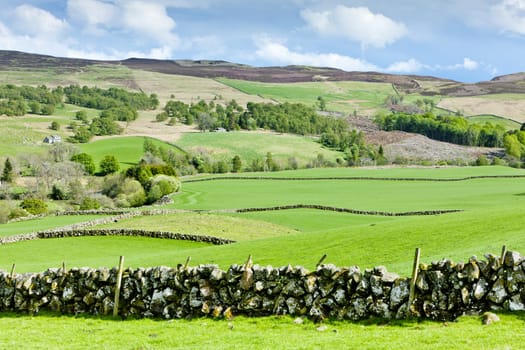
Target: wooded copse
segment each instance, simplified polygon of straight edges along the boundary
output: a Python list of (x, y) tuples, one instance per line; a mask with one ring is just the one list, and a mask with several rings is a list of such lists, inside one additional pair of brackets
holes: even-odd
[[(351, 130), (347, 121), (343, 119), (322, 115), (313, 107), (300, 103), (280, 103), (282, 104), (248, 102), (245, 109), (237, 103), (234, 99), (225, 106), (212, 101), (208, 104), (204, 100), (194, 104), (186, 104), (180, 101), (168, 101), (162, 111), (155, 119), (160, 122), (171, 118), (188, 125), (193, 124), (195, 120), (202, 131), (221, 129), (228, 131), (239, 130), (254, 130), (258, 128), (278, 132), (302, 135), (313, 135), (320, 136), (320, 141), (324, 146), (344, 152), (351, 152), (352, 149), (365, 150), (365, 143), (362, 133), (355, 130)], [(170, 124), (174, 124), (173, 120)]]
[(470, 146), (491, 147), (503, 147), (506, 130), (501, 126), (492, 124), (488, 122), (482, 125), (474, 124), (469, 123), (465, 117), (449, 115), (444, 116), (438, 115), (437, 116), (430, 112), (419, 114), (397, 113), (377, 115), (375, 121), (382, 130), (388, 131), (397, 130), (422, 134), (430, 138), (441, 141)]

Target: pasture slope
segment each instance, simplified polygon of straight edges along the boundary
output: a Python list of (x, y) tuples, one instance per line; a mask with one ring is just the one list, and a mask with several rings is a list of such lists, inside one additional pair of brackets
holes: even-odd
[[(201, 247), (193, 252), (171, 250), (170, 265), (185, 261), (187, 256), (192, 255), (192, 263), (216, 263), (224, 268), (234, 263), (240, 263), (251, 253), (256, 263), (278, 265), (294, 264), (312, 268), (323, 254), (328, 254), (328, 262), (343, 266), (358, 265), (364, 268), (382, 264), (394, 271), (408, 276), (414, 247), (421, 247), (425, 261), (448, 257), (462, 262), (474, 254), (481, 255), (488, 252), (498, 253), (504, 243), (512, 250), (525, 251), (525, 237), (521, 237), (525, 219), (525, 175), (522, 170), (503, 167), (460, 168), (316, 169), (267, 173), (243, 174), (247, 177), (194, 182), (185, 179), (182, 192), (173, 196), (174, 203), (159, 208), (186, 210), (194, 213), (174, 213), (162, 218), (151, 216), (122, 219), (103, 228), (134, 228), (210, 235), (233, 239), (239, 242), (231, 245)], [(91, 238), (44, 240), (18, 243), (1, 247), (0, 268), (7, 270), (16, 262), (18, 272), (36, 271), (74, 261), (80, 266), (88, 265), (100, 254), (95, 250), (69, 254), (69, 244), (82, 246), (81, 242), (91, 240), (103, 244), (105, 237)], [(298, 204), (327, 206), (365, 211), (376, 211), (393, 213), (436, 210), (462, 210), (455, 213), (427, 216), (398, 216), (364, 215), (313, 209), (296, 209), (239, 213), (234, 209), (275, 207)], [(3, 236), (32, 232), (91, 220), (84, 216), (59, 216), (2, 225)], [(40, 244), (57, 244), (56, 254), (45, 255), (37, 265), (25, 261), (24, 256), (38, 257)], [(155, 260), (142, 261), (131, 253), (129, 259), (135, 259), (137, 266), (144, 263), (155, 264)]]
[[(512, 250), (525, 251), (525, 215), (525, 174), (522, 170), (502, 167), (470, 168), (315, 169), (274, 173), (244, 174), (247, 178), (215, 179), (193, 182), (188, 179), (183, 183), (183, 192), (173, 196), (174, 204), (165, 206), (179, 212), (162, 216), (140, 216), (104, 225), (103, 228), (156, 228), (176, 232), (199, 233), (237, 239), (238, 243), (222, 246), (141, 238), (107, 237), (89, 237), (28, 241), (0, 247), (0, 268), (7, 270), (16, 262), (16, 271), (39, 271), (55, 266), (115, 266), (121, 254), (126, 256), (126, 266), (177, 265), (192, 256), (191, 264), (215, 263), (225, 268), (234, 263), (241, 264), (250, 253), (257, 264), (264, 265), (302, 265), (312, 270), (322, 254), (327, 254), (326, 262), (342, 266), (358, 265), (362, 268), (384, 265), (391, 271), (409, 275), (414, 247), (422, 248), (422, 262), (446, 258), (464, 262), (473, 254), (498, 253), (504, 243)], [(44, 315), (32, 318), (9, 314), (0, 319), (9, 333), (16, 323), (19, 337), (4, 337), (0, 344), (4, 346), (43, 348), (55, 342), (56, 337), (64, 336), (80, 348), (95, 344), (108, 348), (121, 348), (126, 336), (126, 347), (139, 348), (231, 348), (232, 344), (242, 341), (254, 348), (282, 347), (301, 348), (393, 348), (423, 345), (427, 348), (444, 349), (483, 347), (493, 343), (494, 347), (518, 347), (523, 340), (517, 331), (523, 324), (523, 314), (500, 315), (502, 321), (486, 329), (476, 317), (461, 317), (458, 322), (447, 324), (410, 321), (392, 321), (387, 324), (376, 321), (354, 323), (327, 321), (322, 328), (308, 321), (297, 325), (288, 317), (253, 319), (239, 317), (229, 321), (197, 319), (192, 321), (174, 321), (164, 324), (148, 320), (130, 320), (123, 323), (101, 318), (72, 318)], [(232, 209), (278, 206), (288, 204), (320, 204), (353, 209), (391, 211), (461, 209), (456, 213), (432, 216), (367, 216), (311, 209), (233, 213)], [(5, 225), (7, 235), (32, 231), (36, 228), (60, 227), (75, 221), (88, 221), (96, 217), (52, 217)], [(60, 327), (71, 327), (79, 332), (56, 332)], [(121, 337), (111, 337), (117, 331)], [(55, 326), (49, 330), (49, 321)]]

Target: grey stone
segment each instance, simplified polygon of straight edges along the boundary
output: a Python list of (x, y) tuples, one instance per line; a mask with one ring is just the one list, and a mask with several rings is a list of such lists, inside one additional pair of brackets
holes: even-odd
[(508, 300), (508, 305), (506, 308), (510, 311), (525, 311), (525, 306), (519, 294), (517, 294), (513, 296)]
[(489, 293), (487, 298), (491, 301), (497, 304), (500, 304), (504, 302), (507, 295), (505, 288), (504, 280), (500, 278), (496, 281), (492, 287), (491, 291)]
[(391, 308), (394, 309), (396, 308), (409, 297), (409, 281), (406, 279), (397, 279), (394, 283), (390, 293), (390, 300)]
[(487, 292), (488, 285), (487, 281), (483, 278), (480, 278), (478, 282), (477, 282), (475, 286), (473, 295), (475, 299), (479, 300), (484, 297)]
[(505, 255), (504, 260), (505, 266), (509, 267), (513, 267), (520, 264), (523, 260), (523, 258), (518, 252), (508, 251), (507, 251)]
[(370, 278), (370, 285), (371, 291), (374, 296), (378, 297), (383, 295), (383, 291), (382, 287), (381, 278), (380, 276), (372, 275)]

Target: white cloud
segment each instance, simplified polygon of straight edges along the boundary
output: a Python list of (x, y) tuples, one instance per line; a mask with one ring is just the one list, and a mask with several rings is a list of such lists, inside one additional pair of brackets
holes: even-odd
[(119, 12), (117, 7), (113, 4), (108, 3), (96, 0), (69, 0), (67, 4), (67, 12), (69, 17), (74, 21), (80, 22), (81, 24), (87, 26), (83, 29), (89, 33), (97, 35), (107, 34), (105, 28), (112, 26), (117, 20)]
[(180, 45), (180, 40), (174, 31), (176, 23), (167, 13), (167, 6), (181, 6), (185, 4), (180, 2), (160, 1), (119, 0), (110, 3), (102, 0), (68, 0), (67, 13), (70, 18), (83, 26), (83, 32), (100, 36), (121, 35), (129, 35), (134, 42), (140, 45), (151, 42), (157, 43), (160, 47), (154, 49), (152, 55), (163, 58)]
[(68, 25), (66, 21), (57, 18), (49, 12), (33, 6), (24, 4), (16, 7), (13, 11), (12, 16), (12, 22), (16, 30), (25, 34), (42, 37), (59, 35), (62, 31), (68, 27)]
[(480, 69), (489, 72), (494, 76), (494, 67), (490, 65), (484, 64), (467, 57), (465, 57), (462, 63), (453, 64), (449, 65), (430, 65), (424, 64), (413, 58), (403, 61), (396, 62), (388, 66), (384, 71), (392, 73), (409, 74), (420, 72), (424, 70), (431, 71), (446, 71), (463, 70), (472, 71)]
[(479, 68), (479, 63), (467, 57), (465, 57), (463, 62), (462, 67), (463, 68), (467, 70), (475, 70)]
[(399, 61), (392, 64), (388, 66), (385, 70), (386, 72), (399, 73), (415, 73), (425, 68), (425, 65), (421, 64), (420, 62), (413, 58), (410, 59), (405, 61)]
[(257, 47), (256, 54), (259, 58), (269, 61), (275, 64), (296, 65), (308, 65), (313, 66), (338, 68), (349, 71), (370, 71), (377, 70), (378, 67), (363, 60), (333, 53), (301, 53), (292, 51), (286, 47), (283, 43), (267, 38), (259, 38), (254, 41)]
[(348, 7), (340, 5), (331, 10), (319, 12), (308, 9), (302, 10), (301, 15), (311, 28), (323, 35), (336, 36), (341, 36), (360, 43), (364, 47), (371, 46), (381, 48), (398, 40), (408, 33), (406, 26), (402, 22), (397, 22), (381, 14), (372, 13), (367, 7)]
[(525, 35), (525, 0), (504, 0), (499, 3), (491, 7), (490, 12), (492, 23), (505, 32), (509, 32), (521, 35)]
[(174, 43), (179, 42), (177, 36), (172, 32), (175, 27), (175, 21), (167, 14), (166, 7), (163, 5), (151, 2), (133, 1), (122, 2), (122, 8), (123, 12), (122, 17), (122, 24), (124, 28), (132, 31), (140, 35), (144, 35), (159, 42), (174, 44)]

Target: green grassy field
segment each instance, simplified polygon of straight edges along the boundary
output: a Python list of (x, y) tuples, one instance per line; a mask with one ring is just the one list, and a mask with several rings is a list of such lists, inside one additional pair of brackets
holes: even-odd
[(225, 133), (185, 133), (175, 144), (188, 151), (203, 151), (214, 158), (223, 159), (229, 162), (235, 155), (239, 155), (245, 166), (249, 165), (251, 161), (258, 158), (262, 159), (266, 157), (267, 152), (271, 152), (274, 160), (281, 163), (286, 167), (289, 157), (295, 157), (300, 166), (304, 166), (311, 161), (317, 158), (317, 154), (321, 154), (325, 160), (335, 163), (337, 158), (344, 158), (342, 153), (327, 149), (313, 139), (308, 137), (285, 134), (262, 133), (250, 132), (229, 132)]
[(352, 82), (320, 82), (298, 83), (263, 83), (221, 78), (216, 80), (245, 93), (275, 100), (281, 102), (303, 103), (309, 105), (316, 103), (318, 97), (321, 96), (326, 100), (328, 110), (350, 113), (356, 111), (361, 113), (374, 111), (382, 107), (387, 96), (395, 93), (390, 84), (384, 83)]
[[(91, 155), (97, 167), (104, 156), (109, 155), (113, 155), (116, 157), (120, 164), (121, 169), (125, 169), (138, 163), (138, 162), (144, 153), (143, 148), (145, 137), (129, 136), (131, 137), (116, 137), (103, 139), (80, 145), (81, 151)], [(166, 149), (171, 149), (176, 152), (180, 152), (179, 149), (169, 144), (159, 140), (151, 138), (147, 138), (157, 147), (163, 147)]]
[(509, 119), (497, 116), (491, 115), (479, 115), (475, 116), (471, 116), (467, 117), (467, 120), (472, 123), (479, 124), (484, 124), (488, 122), (495, 125), (500, 125), (507, 130), (513, 130), (520, 129), (521, 125), (519, 122)]
[(155, 226), (155, 230), (205, 235), (229, 239), (237, 241), (247, 241), (290, 234), (295, 231), (287, 227), (259, 220), (252, 220), (239, 217), (233, 217), (222, 215), (199, 213), (176, 213), (174, 214), (155, 216), (142, 216), (129, 219), (122, 219), (115, 223), (111, 223), (97, 226), (97, 228), (107, 228), (111, 229), (118, 228), (136, 228), (148, 230)]
[(28, 348), (35, 349), (84, 349), (88, 348), (111, 349), (235, 349), (242, 346), (254, 349), (403, 349), (411, 348), (432, 349), (520, 349), (525, 339), (525, 335), (521, 331), (525, 318), (523, 313), (518, 312), (511, 314), (501, 314), (501, 322), (488, 326), (482, 326), (478, 317), (460, 317), (456, 322), (442, 323), (438, 322), (394, 321), (387, 323), (380, 321), (369, 321), (356, 323), (346, 322), (325, 322), (325, 329), (307, 320), (302, 324), (295, 324), (291, 317), (237, 318), (230, 322), (205, 319), (158, 321), (148, 319), (119, 321), (103, 318), (72, 317), (48, 315), (40, 315), (36, 317), (26, 317), (10, 314), (4, 315), (0, 320), (3, 335), (0, 341), (0, 347), (8, 349)]
[[(523, 175), (522, 170), (503, 167), (474, 167), (470, 168), (445, 168), (343, 169), (315, 169), (265, 174), (271, 176), (305, 177), (303, 181), (267, 180), (220, 180), (183, 183), (182, 192), (173, 196), (175, 202), (166, 208), (202, 210), (209, 209), (217, 210), (250, 207), (263, 207), (294, 204), (316, 204), (356, 209), (394, 212), (447, 209), (458, 209), (464, 212), (432, 216), (410, 216), (406, 217), (368, 216), (308, 209), (300, 209), (268, 212), (207, 214), (179, 213), (160, 218), (152, 217), (140, 217), (109, 225), (107, 227), (158, 229), (186, 233), (200, 233), (235, 239), (240, 242), (225, 246), (200, 246), (196, 249), (172, 250), (170, 260), (180, 262), (192, 255), (192, 263), (216, 263), (225, 268), (234, 263), (242, 263), (250, 253), (260, 265), (303, 265), (311, 269), (323, 253), (328, 255), (328, 261), (343, 266), (358, 265), (364, 268), (384, 264), (389, 270), (408, 275), (414, 247), (422, 247), (422, 262), (445, 258), (463, 261), (475, 254), (480, 255), (490, 252), (497, 254), (505, 243), (510, 249), (525, 251), (525, 215), (525, 178), (491, 178), (456, 181), (403, 181), (394, 179), (414, 177), (419, 178), (451, 179), (472, 176)], [(0, 264), (9, 267), (21, 252), (41, 252), (42, 240), (1, 247)], [(47, 255), (36, 265), (20, 263), (20, 271), (32, 271), (45, 268), (46, 264), (57, 265), (63, 259), (70, 261), (68, 257)], [(73, 252), (73, 260), (84, 266), (98, 260), (95, 250)], [(4, 224), (4, 234), (30, 232), (30, 223)], [(379, 180), (314, 180), (309, 178), (358, 176), (386, 178)], [(164, 262), (164, 258), (157, 260), (144, 249), (145, 261), (152, 264)], [(55, 240), (50, 244), (67, 253), (70, 248), (61, 246), (68, 240)], [(52, 227), (59, 222), (53, 221), (45, 224)], [(89, 239), (107, 241), (101, 237)], [(114, 256), (122, 255), (116, 250)]]
[(80, 216), (50, 216), (29, 220), (25, 220), (17, 222), (13, 222), (8, 224), (0, 225), (0, 236), (9, 236), (19, 234), (48, 230), (82, 222), (87, 222), (104, 216), (98, 215), (82, 215)]
[[(194, 242), (147, 238), (143, 237), (92, 237), (49, 239), (22, 242), (1, 246), (2, 258), (0, 264), (0, 269), (9, 270), (12, 264), (16, 264), (16, 271), (20, 273), (30, 271), (40, 271), (49, 267), (61, 267), (63, 262), (68, 267), (109, 267), (118, 266), (119, 256), (124, 255), (126, 266), (132, 267), (155, 266), (161, 265), (174, 266), (185, 261), (187, 256), (191, 256), (195, 250), (207, 246), (207, 244)], [(178, 261), (174, 253), (181, 254), (185, 256), (182, 260)]]

